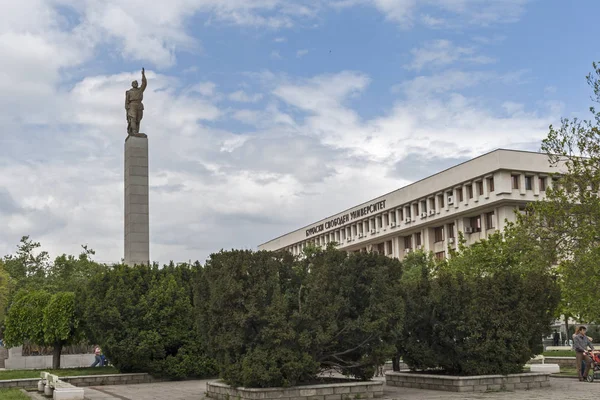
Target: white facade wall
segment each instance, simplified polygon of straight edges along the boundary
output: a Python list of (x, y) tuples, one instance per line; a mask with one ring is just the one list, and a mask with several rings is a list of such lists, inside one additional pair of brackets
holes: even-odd
[[(453, 167), (407, 186), (279, 237), (259, 246), (259, 250), (286, 250), (299, 255), (307, 244), (325, 245), (333, 241), (339, 243), (338, 248), (349, 251), (377, 251), (392, 257), (402, 258), (411, 250), (419, 247), (443, 257), (449, 246), (456, 246), (459, 231), (463, 233), (468, 244), (472, 244), (497, 230), (503, 230), (506, 221), (516, 221), (515, 211), (533, 201), (543, 198), (545, 192), (544, 187), (550, 187), (552, 183), (551, 174), (560, 172), (560, 168), (550, 167), (546, 154), (508, 150), (497, 150)], [(367, 213), (360, 212), (367, 209)]]

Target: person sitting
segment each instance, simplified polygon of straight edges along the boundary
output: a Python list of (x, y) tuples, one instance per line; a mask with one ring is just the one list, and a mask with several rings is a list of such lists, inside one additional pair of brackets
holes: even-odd
[(95, 356), (95, 360), (91, 367), (95, 367), (98, 365), (103, 366), (103, 362), (101, 354), (102, 354), (101, 348), (97, 345), (94, 350)]

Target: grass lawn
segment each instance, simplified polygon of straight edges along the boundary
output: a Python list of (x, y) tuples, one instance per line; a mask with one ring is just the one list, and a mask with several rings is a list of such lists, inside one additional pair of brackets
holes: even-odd
[(20, 389), (0, 389), (0, 398), (4, 400), (28, 400), (31, 398), (30, 397), (20, 391)]
[[(0, 371), (0, 380), (22, 379), (31, 378), (40, 378), (40, 372), (45, 371), (60, 376), (58, 377), (89, 375), (94, 375), (117, 374), (118, 372), (114, 367), (97, 367), (89, 368), (82, 368), (66, 369), (54, 370), (50, 369), (38, 370), (12, 370)], [(20, 399), (20, 397), (15, 397), (15, 399)], [(5, 397), (0, 396), (1, 400)]]
[(546, 351), (541, 354), (546, 357), (575, 357), (575, 353), (574, 351), (566, 350), (559, 350), (555, 351)]
[(558, 374), (554, 374), (552, 375), (566, 376), (573, 377), (577, 377), (577, 372), (576, 368), (564, 367), (560, 367), (560, 373)]

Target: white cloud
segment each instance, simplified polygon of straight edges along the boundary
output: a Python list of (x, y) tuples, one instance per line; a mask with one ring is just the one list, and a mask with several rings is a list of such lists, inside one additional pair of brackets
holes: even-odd
[(442, 18), (440, 18), (434, 17), (428, 14), (425, 14), (421, 16), (421, 21), (427, 26), (434, 28), (440, 27), (446, 24), (446, 21)]
[(309, 50), (307, 49), (300, 49), (302, 50), (298, 50), (296, 53), (297, 58), (300, 58), (308, 54), (309, 52)]
[(270, 54), (270, 58), (274, 60), (281, 60), (282, 58), (282, 57), (279, 52), (280, 51), (273, 50)]
[(283, 37), (278, 37), (273, 40), (273, 41), (277, 43), (283, 43), (287, 41), (287, 38)]
[(459, 60), (477, 64), (487, 64), (496, 61), (492, 58), (486, 56), (476, 55), (474, 47), (465, 47), (457, 46), (448, 40), (442, 39), (425, 43), (423, 47), (417, 48), (413, 48), (411, 52), (413, 59), (410, 64), (406, 65), (406, 68), (412, 70), (420, 70), (424, 68), (436, 68), (446, 66), (454, 63)]
[(238, 90), (238, 91), (231, 93), (228, 97), (230, 100), (240, 102), (245, 102), (254, 103), (260, 101), (263, 97), (263, 95), (259, 93), (251, 95), (247, 94), (246, 92), (242, 90)]
[[(104, 75), (93, 70), (99, 51), (109, 52), (112, 57), (149, 62), (147, 73), (149, 84), (144, 101), (146, 109), (141, 129), (150, 137), (151, 255), (157, 261), (200, 259), (221, 248), (254, 248), (259, 242), (408, 183), (408, 178), (392, 169), (418, 146), (426, 147), (431, 157), (448, 158), (475, 155), (494, 147), (534, 141), (542, 137), (559, 103), (539, 104), (539, 111), (506, 102), (503, 112), (487, 109), (482, 101), (460, 93), (465, 87), (510, 77), (491, 73), (453, 71), (400, 83), (396, 88), (404, 95), (377, 115), (365, 119), (351, 101), (368, 91), (372, 77), (360, 71), (343, 71), (304, 78), (267, 72), (241, 75), (250, 85), (230, 94), (222, 93), (228, 85), (203, 76), (194, 81), (198, 68), (187, 69), (186, 82), (156, 69), (175, 64), (181, 51), (201, 51), (200, 41), (187, 30), (193, 15), (209, 22), (278, 28), (293, 25), (299, 20), (315, 18), (326, 2), (301, 2), (281, 0), (178, 0), (153, 4), (140, 0), (25, 0), (0, 3), (0, 56), (4, 62), (0, 80), (0, 203), (0, 255), (12, 251), (20, 236), (30, 234), (53, 254), (76, 253), (84, 242), (97, 250), (99, 261), (118, 261), (123, 253), (123, 198), (122, 155), (126, 124), (122, 98), (132, 79), (140, 79), (139, 70)], [(392, 20), (414, 24), (421, 2), (379, 0), (371, 2)], [(436, 58), (421, 56), (421, 70), (428, 63), (451, 65), (452, 53)], [(438, 7), (452, 7), (465, 17), (476, 12), (447, 0)], [(331, 3), (340, 6), (358, 5), (360, 0)], [(58, 6), (68, 8), (72, 19), (58, 13)], [(460, 57), (479, 57), (465, 48)], [(221, 104), (226, 95), (233, 103)]]
[(459, 27), (463, 24), (485, 26), (500, 23), (508, 23), (517, 21), (524, 12), (525, 6), (530, 0), (501, 0), (497, 1), (477, 0), (364, 0), (360, 2), (356, 1), (342, 2), (341, 5), (352, 6), (358, 3), (372, 5), (385, 15), (387, 19), (397, 23), (402, 27), (409, 28), (415, 23), (415, 15), (419, 9), (432, 9), (446, 13), (448, 17), (443, 19), (436, 15), (426, 14), (420, 19), (424, 24), (431, 27), (437, 27), (444, 25)]

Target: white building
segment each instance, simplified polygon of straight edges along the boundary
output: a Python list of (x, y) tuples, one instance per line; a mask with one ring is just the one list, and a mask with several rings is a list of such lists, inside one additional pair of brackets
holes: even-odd
[(506, 221), (516, 221), (515, 210), (523, 209), (527, 203), (542, 198), (546, 190), (552, 183), (550, 175), (558, 171), (549, 165), (547, 154), (499, 149), (470, 160), (404, 187), (259, 245), (259, 250), (287, 250), (294, 254), (300, 254), (306, 245), (313, 244), (321, 246), (333, 241), (339, 243), (338, 248), (349, 251), (375, 251), (393, 257), (402, 258), (413, 249), (422, 248), (426, 251), (433, 251), (438, 258), (445, 257), (448, 246), (457, 246), (458, 232), (463, 232), (468, 245), (485, 238), (496, 230), (503, 230)]

